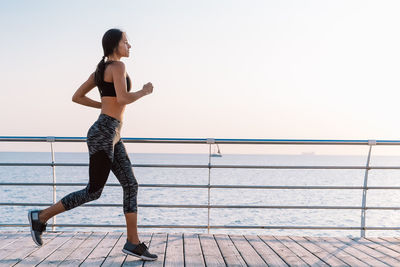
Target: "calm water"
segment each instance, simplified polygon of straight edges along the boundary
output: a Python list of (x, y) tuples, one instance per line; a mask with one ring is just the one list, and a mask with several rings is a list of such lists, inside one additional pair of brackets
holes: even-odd
[[(214, 225), (263, 225), (326, 226), (360, 226), (360, 210), (310, 210), (250, 209), (212, 209), (210, 223)], [(211, 184), (250, 185), (338, 185), (359, 186), (363, 184), (365, 170), (271, 170), (249, 169), (211, 169)], [(325, 205), (362, 206), (362, 190), (315, 190), (211, 189), (211, 204), (220, 205)], [(360, 156), (285, 155), (225, 155), (221, 158), (212, 158), (212, 164), (275, 165), (365, 165), (366, 157)], [(167, 183), (180, 184), (200, 184), (204, 185), (208, 183), (208, 169), (146, 168), (135, 167), (134, 172), (139, 184)], [(207, 225), (207, 209), (193, 209), (149, 208), (139, 207), (138, 218), (138, 225), (165, 224), (180, 224)], [(153, 188), (139, 187), (138, 204), (207, 204), (208, 196), (208, 189), (166, 188)], [(57, 216), (57, 223), (74, 224), (125, 224), (122, 208), (80, 207)], [(50, 203), (52, 199), (52, 188), (47, 186), (0, 186), (0, 202), (33, 202)], [(0, 182), (52, 182), (52, 167), (12, 167), (0, 167)], [(133, 164), (208, 164), (208, 154), (135, 154), (129, 154)], [(211, 233), (233, 233), (289, 235), (343, 235), (358, 236), (360, 231), (314, 230), (255, 230), (213, 229)], [(367, 206), (400, 206), (400, 192), (396, 190), (368, 190)], [(51, 162), (50, 153), (40, 152), (0, 152), (0, 162)], [(368, 184), (372, 186), (400, 186), (400, 170), (370, 170)], [(369, 210), (367, 214), (367, 226), (398, 226), (400, 222), (400, 211), (377, 211)], [(57, 182), (88, 182), (88, 167), (56, 167)], [(0, 206), (0, 223), (27, 223), (27, 211), (36, 207), (10, 207)], [(122, 203), (122, 189), (118, 187), (105, 187), (101, 198), (91, 203)], [(56, 153), (56, 162), (88, 163), (88, 153)], [(400, 162), (400, 157), (389, 157), (377, 156), (372, 158), (371, 165), (398, 166)], [(178, 229), (143, 228), (139, 230), (157, 232), (189, 232), (206, 233), (204, 229)], [(82, 187), (59, 187), (57, 189), (57, 201), (65, 195)], [(385, 235), (400, 235), (400, 231), (369, 231), (366, 236)], [(119, 183), (114, 175), (110, 174), (108, 183)], [(76, 228), (57, 228), (61, 230), (79, 230)], [(97, 230), (111, 230), (102, 228)]]

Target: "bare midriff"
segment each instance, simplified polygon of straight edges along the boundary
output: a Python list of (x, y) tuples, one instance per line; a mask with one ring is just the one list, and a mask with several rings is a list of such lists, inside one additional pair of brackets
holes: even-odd
[(104, 96), (100, 98), (102, 103), (101, 113), (111, 116), (111, 117), (115, 118), (121, 122), (123, 121), (123, 115), (126, 105), (124, 104), (119, 104), (116, 97)]

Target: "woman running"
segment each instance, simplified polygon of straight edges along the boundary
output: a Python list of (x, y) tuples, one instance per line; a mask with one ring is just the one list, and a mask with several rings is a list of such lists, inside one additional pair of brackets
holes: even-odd
[[(103, 35), (102, 42), (104, 56), (97, 66), (96, 71), (80, 86), (72, 97), (72, 101), (87, 106), (102, 109), (99, 117), (89, 129), (87, 133), (87, 144), (89, 152), (89, 183), (84, 189), (68, 194), (55, 204), (46, 209), (29, 211), (28, 216), (31, 228), (32, 238), (37, 245), (41, 246), (43, 242), (41, 236), (47, 225), (49, 219), (58, 214), (99, 198), (109, 175), (110, 170), (115, 174), (123, 189), (123, 211), (125, 216), (127, 228), (127, 240), (122, 251), (127, 254), (135, 256), (145, 260), (157, 260), (157, 255), (149, 253), (147, 246), (139, 240), (137, 229), (137, 200), (138, 184), (133, 172), (130, 160), (120, 136), (125, 106), (153, 92), (153, 87), (151, 83), (146, 83), (141, 91), (131, 92), (131, 81), (129, 76), (126, 72), (124, 63), (119, 60), (123, 57), (129, 57), (129, 50), (131, 46), (128, 42), (126, 33), (118, 29), (110, 29)], [(85, 95), (97, 85), (101, 96), (101, 103), (89, 98)]]

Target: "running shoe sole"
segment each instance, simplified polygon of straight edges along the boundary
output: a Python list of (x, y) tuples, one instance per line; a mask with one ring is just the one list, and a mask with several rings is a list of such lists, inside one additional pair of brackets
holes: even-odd
[(138, 255), (134, 253), (124, 249), (122, 249), (122, 253), (123, 252), (130, 255), (140, 258), (144, 260), (148, 260), (153, 261), (158, 259), (156, 258), (150, 258), (142, 255)]
[(34, 242), (39, 246), (41, 246), (41, 244), (37, 241), (32, 225), (32, 211), (29, 211), (28, 215), (29, 223), (30, 223), (31, 235)]

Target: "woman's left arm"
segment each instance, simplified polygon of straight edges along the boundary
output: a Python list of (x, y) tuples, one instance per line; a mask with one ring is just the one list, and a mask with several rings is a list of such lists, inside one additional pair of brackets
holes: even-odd
[(96, 86), (94, 79), (94, 73), (93, 73), (89, 76), (88, 80), (83, 83), (77, 90), (74, 94), (72, 98), (72, 101), (76, 103), (95, 108), (97, 108), (101, 109), (101, 102), (100, 102), (93, 100), (86, 96), (86, 94)]

